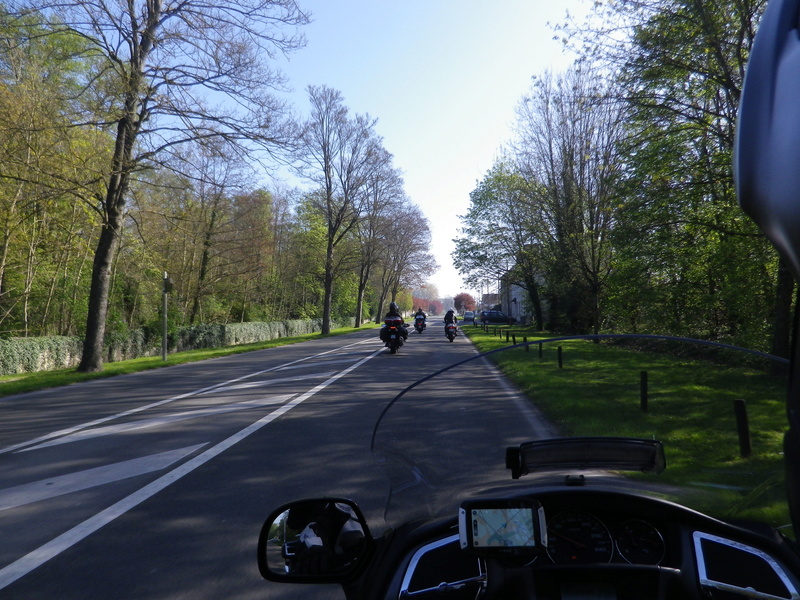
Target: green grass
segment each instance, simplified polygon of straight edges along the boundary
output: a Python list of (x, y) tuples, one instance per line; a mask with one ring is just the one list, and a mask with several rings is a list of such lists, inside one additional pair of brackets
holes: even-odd
[[(80, 373), (73, 369), (64, 369), (41, 372), (16, 374), (0, 376), (0, 397), (23, 393), (97, 379), (204, 360), (275, 347), (327, 337), (315, 333), (301, 336), (280, 338), (263, 342), (211, 349), (204, 349), (168, 354), (166, 362), (160, 357), (148, 357), (109, 363), (105, 363), (103, 371), (96, 373)], [(331, 331), (330, 336), (340, 335), (362, 330), (373, 326), (365, 325), (360, 328), (344, 328)]]
[[(678, 358), (665, 352), (645, 351), (581, 340), (542, 344), (542, 358), (537, 344), (491, 356), (502, 372), (520, 388), (566, 436), (598, 435), (641, 437), (660, 440), (664, 444), (668, 467), (658, 481), (686, 486), (693, 490), (690, 506), (719, 517), (752, 518), (778, 526), (789, 522), (783, 489), (782, 436), (786, 428), (785, 405), (786, 377), (769, 374), (769, 370), (725, 360), (716, 353), (714, 360), (689, 356)], [(733, 401), (741, 398), (746, 402), (753, 452), (749, 458), (741, 458)], [(482, 352), (512, 343), (475, 327), (463, 328)], [(640, 400), (640, 372), (648, 373), (648, 411), (642, 411)], [(530, 342), (542, 337), (518, 327), (507, 330), (516, 332), (518, 344), (526, 334)], [(557, 346), (563, 347), (563, 369), (558, 368)]]

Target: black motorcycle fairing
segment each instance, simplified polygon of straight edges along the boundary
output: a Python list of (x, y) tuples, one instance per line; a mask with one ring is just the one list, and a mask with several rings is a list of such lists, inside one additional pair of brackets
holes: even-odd
[[(383, 552), (358, 583), (347, 587), (348, 598), (405, 598), (421, 593), (421, 588), (407, 589), (410, 568), (436, 573), (438, 590), (418, 597), (474, 598), (476, 589), (481, 589), (485, 600), (521, 598), (556, 599), (570, 593), (589, 599), (612, 597), (621, 600), (698, 600), (733, 593), (730, 597), (797, 598), (798, 580), (792, 573), (800, 573), (800, 559), (774, 530), (748, 523), (735, 524), (716, 520), (671, 502), (642, 494), (633, 494), (609, 487), (590, 485), (579, 490), (567, 489), (563, 484), (537, 488), (534, 496), (551, 516), (570, 511), (583, 511), (597, 516), (614, 532), (633, 515), (647, 520), (663, 534), (667, 549), (663, 560), (656, 564), (640, 564), (626, 560), (616, 546), (611, 562), (598, 563), (545, 557), (527, 561), (481, 558), (482, 571), (486, 576), (482, 583), (475, 581), (459, 595), (458, 587), (477, 559), (470, 554), (456, 552), (458, 541), (455, 519), (405, 525), (393, 533)], [(446, 563), (432, 551), (439, 551), (441, 544), (450, 544), (452, 550)], [(491, 497), (504, 496), (510, 490), (487, 491)], [(754, 569), (760, 571), (759, 582), (752, 586)], [(701, 544), (706, 544), (703, 551), (697, 551)], [(723, 581), (708, 579), (709, 574)]]

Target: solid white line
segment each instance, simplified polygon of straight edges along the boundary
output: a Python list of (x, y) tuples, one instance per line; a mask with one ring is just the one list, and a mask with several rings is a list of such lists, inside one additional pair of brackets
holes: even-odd
[(286, 366), (306, 361), (351, 347), (358, 345), (362, 342), (356, 342), (345, 346), (305, 357), (280, 365), (252, 373), (207, 387), (192, 391), (126, 411), (44, 435), (38, 438), (0, 449), (0, 454), (11, 452), (30, 445), (34, 445), (54, 438), (66, 435), (113, 420), (124, 417), (169, 403), (197, 395), (259, 375), (278, 370)]
[(119, 517), (222, 453), (272, 421), (278, 418), (383, 351), (382, 347), (363, 359), (325, 381), (230, 437), (176, 468), (120, 501), (0, 570), (0, 590), (6, 587)]
[(162, 470), (207, 445), (207, 442), (187, 447), (168, 451), (152, 455), (45, 479), (31, 483), (0, 490), (0, 511), (99, 486), (140, 475)]

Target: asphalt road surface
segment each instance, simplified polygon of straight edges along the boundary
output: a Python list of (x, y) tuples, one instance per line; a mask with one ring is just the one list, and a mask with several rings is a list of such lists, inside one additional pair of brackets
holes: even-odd
[[(348, 335), (0, 399), (0, 599), (92, 599), (344, 598), (338, 586), (279, 585), (263, 581), (258, 573), (255, 552), (259, 530), (267, 514), (284, 501), (319, 496), (345, 496), (358, 501), (374, 531), (380, 531), (389, 483), (369, 452), (372, 428), (382, 409), (406, 384), (476, 353), (465, 336), (448, 343), (440, 322), (432, 319), (424, 335), (413, 333), (397, 355), (389, 355), (373, 329)], [(485, 365), (474, 361), (459, 375), (460, 389), (443, 392), (451, 395), (468, 396), (472, 378), (492, 378), (492, 386), (500, 385)]]

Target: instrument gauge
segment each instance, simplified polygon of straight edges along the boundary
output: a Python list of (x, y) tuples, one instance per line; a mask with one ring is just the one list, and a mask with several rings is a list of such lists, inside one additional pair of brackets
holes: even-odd
[(659, 565), (664, 558), (665, 554), (665, 545), (663, 537), (656, 527), (647, 521), (635, 519), (627, 521), (621, 525), (615, 536), (615, 541), (618, 552), (628, 563), (642, 565)]
[(586, 512), (579, 510), (568, 510), (556, 514), (548, 520), (547, 528), (548, 538), (547, 553), (553, 562), (559, 564), (581, 564), (604, 563), (610, 562), (613, 554), (613, 542), (608, 529), (598, 518)]

